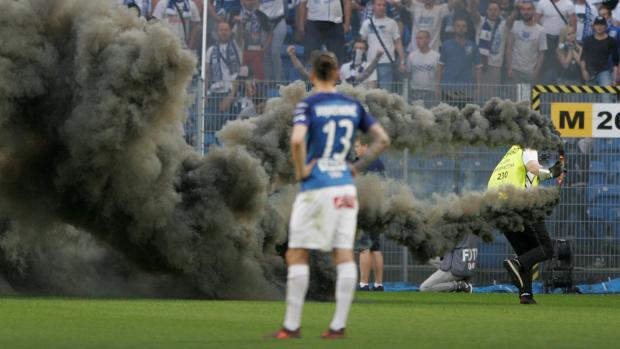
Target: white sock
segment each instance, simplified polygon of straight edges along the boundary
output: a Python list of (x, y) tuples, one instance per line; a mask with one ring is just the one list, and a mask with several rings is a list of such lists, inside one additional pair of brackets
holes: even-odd
[(359, 285), (360, 287), (364, 287), (369, 285), (366, 283), (360, 282)]
[(286, 302), (287, 306), (284, 324), (285, 328), (292, 331), (299, 329), (300, 325), (303, 306), (309, 282), (309, 265), (296, 264), (288, 267)]
[(383, 285), (375, 282), (374, 285), (375, 288)]
[(338, 264), (337, 269), (336, 296), (336, 308), (333, 320), (330, 325), (331, 330), (339, 330), (346, 327), (347, 318), (353, 298), (354, 293), (357, 280), (357, 269), (354, 262)]

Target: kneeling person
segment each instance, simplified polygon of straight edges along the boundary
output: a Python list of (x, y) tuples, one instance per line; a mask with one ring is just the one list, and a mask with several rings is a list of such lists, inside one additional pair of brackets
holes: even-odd
[(421, 284), (420, 291), (425, 292), (465, 292), (470, 293), (474, 291), (468, 280), (473, 276), (476, 266), (478, 251), (477, 247), (479, 242), (479, 238), (472, 234), (468, 234), (453, 250), (446, 253), (439, 263), (437, 272), (435, 272)]

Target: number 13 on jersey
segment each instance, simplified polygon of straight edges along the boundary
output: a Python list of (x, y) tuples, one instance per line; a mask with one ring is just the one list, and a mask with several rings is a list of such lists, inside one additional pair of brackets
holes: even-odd
[[(323, 158), (331, 158), (337, 160), (344, 160), (350, 150), (352, 137), (354, 130), (354, 126), (352, 120), (348, 119), (342, 119), (338, 121), (330, 120), (324, 125), (322, 130), (326, 135), (326, 142), (322, 157)], [(337, 132), (341, 129), (344, 129), (344, 134), (337, 139), (339, 143), (336, 147), (337, 152), (331, 153), (333, 152), (337, 134), (342, 134), (342, 132)]]

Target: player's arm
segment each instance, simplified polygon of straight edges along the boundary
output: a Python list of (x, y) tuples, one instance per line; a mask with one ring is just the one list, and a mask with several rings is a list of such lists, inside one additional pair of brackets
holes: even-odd
[(306, 125), (300, 124), (294, 124), (291, 137), (291, 150), (295, 173), (295, 177), (296, 181), (300, 181), (309, 176), (313, 166), (316, 160), (314, 160), (306, 166), (305, 162), (307, 154), (305, 139), (308, 128)]
[(372, 141), (365, 155), (360, 159), (353, 164), (352, 169), (354, 173), (363, 172), (371, 163), (375, 161), (378, 157), (390, 144), (390, 139), (389, 137), (383, 128), (379, 123), (375, 123), (369, 128), (368, 133), (370, 134)]

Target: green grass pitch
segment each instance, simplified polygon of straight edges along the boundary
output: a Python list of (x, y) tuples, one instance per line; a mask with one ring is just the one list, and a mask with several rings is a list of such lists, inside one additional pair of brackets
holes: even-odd
[(503, 294), (358, 293), (350, 315), (347, 339), (339, 341), (325, 341), (318, 338), (331, 319), (334, 304), (310, 302), (305, 305), (301, 339), (284, 341), (267, 340), (262, 337), (278, 329), (283, 317), (285, 302), (235, 301), (110, 300), (52, 299), (8, 298), (0, 299), (0, 348), (7, 349), (35, 348), (40, 349), (121, 349), (248, 348), (475, 348), (550, 348), (618, 348), (620, 344), (620, 296), (568, 295), (542, 295), (537, 297), (539, 305), (527, 306), (517, 304), (515, 295)]

